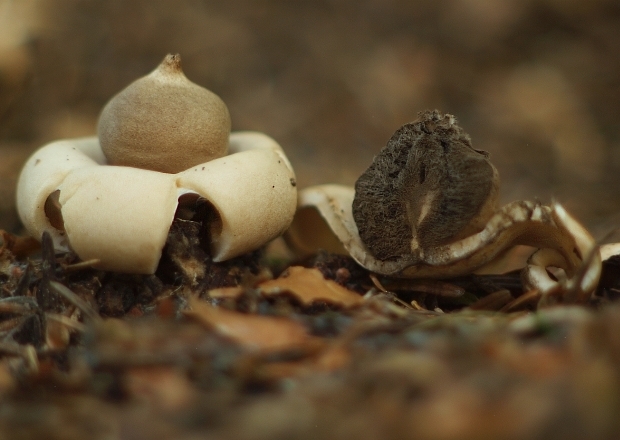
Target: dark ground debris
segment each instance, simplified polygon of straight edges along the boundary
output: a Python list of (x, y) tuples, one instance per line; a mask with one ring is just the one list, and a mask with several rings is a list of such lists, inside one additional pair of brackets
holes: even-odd
[[(586, 306), (560, 306), (534, 311), (535, 303), (524, 303), (509, 313), (497, 311), (522, 294), (518, 272), (499, 276), (471, 276), (442, 281), (401, 281), (374, 277), (345, 257), (321, 253), (304, 263), (323, 275), (313, 294), (268, 290), (271, 269), (259, 252), (221, 264), (211, 262), (190, 221), (177, 220), (172, 228), (162, 264), (155, 275), (143, 276), (107, 273), (84, 266), (72, 254), (54, 255), (46, 238), (39, 256), (16, 258), (16, 236), (6, 235), (0, 258), (0, 438), (127, 439), (202, 438), (206, 436), (240, 439), (302, 438), (554, 439), (617, 438), (620, 432), (617, 416), (620, 405), (620, 308), (615, 302), (620, 276), (617, 259), (606, 261), (601, 285), (594, 299)], [(330, 279), (360, 299), (349, 303), (310, 298), (324, 295)], [(293, 281), (312, 273), (300, 268), (290, 272)]]

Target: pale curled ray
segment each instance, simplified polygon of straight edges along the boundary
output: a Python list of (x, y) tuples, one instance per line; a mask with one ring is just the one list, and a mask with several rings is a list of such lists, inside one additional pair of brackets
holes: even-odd
[[(213, 238), (212, 251), (215, 260), (222, 261), (252, 250), (281, 234), (289, 226), (295, 211), (296, 193), (294, 173), (280, 146), (268, 136), (254, 132), (231, 133), (229, 155), (196, 166), (175, 175), (153, 171), (107, 165), (96, 138), (89, 138), (59, 141), (46, 145), (32, 155), (25, 165), (19, 180), (17, 193), (18, 211), (29, 233), (38, 238), (45, 230), (51, 234), (58, 250), (73, 250), (83, 259), (97, 258), (101, 269), (138, 273), (151, 273), (156, 269), (180, 196), (190, 194), (204, 197), (216, 208), (222, 224)], [(60, 191), (59, 203), (65, 231), (53, 227), (45, 213), (45, 202), (55, 191)]]
[[(299, 196), (298, 211), (291, 227), (287, 233), (287, 239), (295, 249), (309, 251), (311, 246), (333, 249), (333, 243), (327, 243), (328, 236), (321, 230), (322, 226), (310, 224), (305, 217), (317, 212), (348, 253), (360, 264), (369, 270), (381, 274), (406, 278), (436, 278), (457, 276), (469, 273), (493, 260), (504, 250), (514, 245), (521, 244), (554, 250), (552, 262), (565, 269), (569, 278), (578, 274), (585, 260), (587, 266), (586, 275), (579, 282), (581, 292), (592, 292), (600, 275), (600, 258), (596, 255), (592, 258), (585, 258), (592, 253), (594, 241), (587, 231), (558, 204), (548, 207), (534, 202), (522, 201), (509, 204), (498, 210), (490, 219), (482, 231), (452, 243), (420, 251), (414, 243), (411, 255), (392, 261), (382, 261), (374, 258), (362, 243), (351, 213), (351, 205), (354, 195), (354, 188), (338, 185), (320, 185), (301, 190)], [(541, 265), (541, 269), (532, 272), (533, 285), (546, 291), (557, 283)], [(536, 256), (531, 262), (536, 266)]]
[(611, 257), (620, 255), (620, 243), (607, 243), (609, 244), (604, 244), (600, 246), (600, 252), (602, 260), (605, 261), (611, 258)]
[[(602, 268), (601, 252), (596, 242), (589, 232), (578, 222), (558, 203), (553, 203), (551, 209), (553, 219), (559, 230), (563, 232), (562, 236), (571, 238), (574, 245), (571, 253), (564, 256), (564, 262), (551, 246), (538, 251), (531, 256), (526, 267), (523, 272), (523, 278), (526, 288), (539, 290), (544, 297), (559, 288), (568, 294), (567, 300), (581, 302), (585, 301), (596, 288), (600, 279)], [(550, 278), (548, 272), (539, 270), (549, 266), (562, 268), (567, 275), (565, 279), (554, 280)]]
[[(396, 274), (405, 266), (418, 262), (412, 258), (393, 261), (383, 261), (375, 259), (361, 241), (358, 230), (352, 215), (352, 204), (355, 193), (353, 187), (331, 184), (310, 187), (299, 192), (298, 209), (292, 224), (285, 237), (294, 249), (307, 253), (319, 248), (334, 251), (339, 250), (335, 242), (339, 241), (344, 249), (361, 265), (371, 271), (382, 274)], [(318, 212), (332, 234), (336, 236), (336, 240), (327, 232), (323, 225), (316, 221), (307, 221), (305, 216), (313, 216), (314, 209)]]
[(18, 180), (16, 197), (17, 201), (17, 211), (27, 231), (33, 236), (40, 239), (42, 232), (46, 229), (50, 234), (57, 249), (68, 249), (65, 235), (60, 231), (51, 227), (44, 211), (44, 206), (47, 199), (52, 193), (56, 191), (69, 173), (76, 169), (101, 165), (105, 164), (106, 160), (100, 148), (96, 137), (54, 141), (40, 148), (26, 162)]

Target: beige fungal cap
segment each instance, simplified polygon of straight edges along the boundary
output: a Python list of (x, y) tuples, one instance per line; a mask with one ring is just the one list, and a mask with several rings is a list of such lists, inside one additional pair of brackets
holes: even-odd
[(224, 156), (227, 151), (231, 124), (229, 112), (225, 104), (217, 95), (187, 79), (182, 70), (180, 54), (166, 56), (160, 65), (150, 74), (135, 81), (109, 101), (99, 117), (98, 134), (102, 150), (110, 164), (135, 167), (168, 173), (178, 173), (194, 165)]
[(213, 208), (208, 217), (200, 220), (208, 223), (211, 256), (214, 261), (223, 261), (254, 250), (282, 234), (291, 223), (296, 207), (297, 191), (293, 169), (279, 144), (265, 134), (254, 132), (230, 133), (231, 122), (227, 106), (215, 94), (189, 81), (182, 72), (180, 55), (167, 55), (156, 70), (134, 82), (110, 100), (101, 113), (98, 126), (98, 137), (57, 141), (42, 147), (29, 158), (20, 175), (17, 188), (17, 208), (22, 221), (30, 234), (39, 239), (45, 231), (51, 235), (56, 251), (74, 251), (82, 260), (97, 261), (96, 268), (131, 273), (155, 273), (174, 217), (186, 215), (186, 206), (201, 201)]
[(211, 250), (214, 261), (223, 261), (256, 249), (282, 234), (291, 223), (296, 207), (297, 193), (294, 173), (281, 147), (269, 136), (253, 132), (232, 133), (230, 140), (230, 155), (196, 165), (177, 174), (172, 174), (142, 169), (107, 165), (97, 139), (91, 138), (58, 141), (43, 147), (33, 154), (22, 170), (17, 186), (17, 204), (19, 215), (30, 234), (39, 239), (45, 231), (51, 234), (56, 250), (72, 250), (83, 260), (98, 260), (97, 268), (132, 273), (154, 273), (181, 197), (204, 198), (214, 207), (217, 219), (211, 230)]

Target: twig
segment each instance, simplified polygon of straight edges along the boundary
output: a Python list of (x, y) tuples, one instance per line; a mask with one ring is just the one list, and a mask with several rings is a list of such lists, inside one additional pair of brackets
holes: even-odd
[(101, 321), (101, 317), (97, 313), (90, 305), (64, 285), (58, 282), (54, 281), (50, 281), (50, 287), (60, 295), (76, 307), (88, 318), (95, 322)]

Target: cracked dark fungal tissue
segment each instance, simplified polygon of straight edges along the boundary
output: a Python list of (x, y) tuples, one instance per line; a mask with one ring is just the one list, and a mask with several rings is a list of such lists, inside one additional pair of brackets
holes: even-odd
[(498, 206), (499, 178), (497, 171), (490, 161), (488, 152), (473, 149), (469, 135), (457, 124), (455, 116), (434, 111), (421, 112), (417, 120), (400, 127), (376, 157), (370, 167), (360, 176), (355, 185), (355, 197), (353, 203), (353, 216), (358, 228), (360, 237), (370, 252), (379, 260), (393, 260), (416, 250), (444, 244), (482, 230)]

